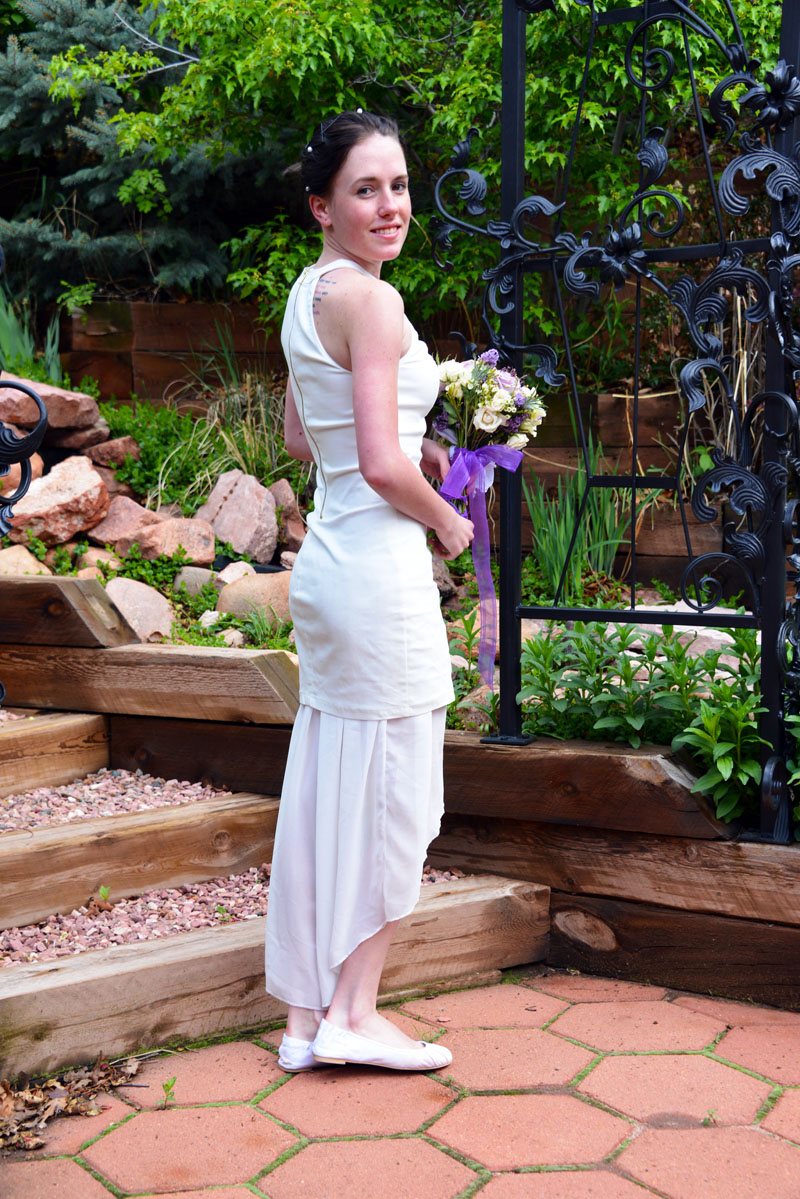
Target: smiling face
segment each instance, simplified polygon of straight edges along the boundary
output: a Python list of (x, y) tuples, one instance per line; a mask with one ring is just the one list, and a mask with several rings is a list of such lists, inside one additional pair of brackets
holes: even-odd
[(353, 146), (333, 180), (328, 196), (310, 196), (311, 211), (323, 229), (326, 257), (348, 257), (378, 275), (381, 263), (395, 258), (399, 253), (407, 235), (411, 212), (406, 163), (402, 148), (394, 138), (374, 132)]

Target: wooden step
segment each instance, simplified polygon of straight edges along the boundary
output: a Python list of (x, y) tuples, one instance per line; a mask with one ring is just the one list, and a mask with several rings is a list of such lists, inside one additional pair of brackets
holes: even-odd
[(39, 787), (52, 787), (65, 784), (109, 765), (108, 718), (97, 714), (45, 713), (0, 724), (0, 797), (26, 792)]
[(138, 642), (139, 638), (96, 580), (55, 576), (9, 577), (0, 578), (0, 625), (2, 640), (10, 644), (39, 646), (108, 647)]
[[(636, 750), (620, 744), (539, 740), (523, 747), (486, 744), (476, 732), (447, 731), (444, 752), (445, 803), (448, 813), (555, 823), (709, 840), (731, 838), (736, 829), (717, 820), (707, 799), (690, 791), (697, 777), (665, 747), (649, 746)], [(115, 767), (143, 770), (159, 776), (209, 780), (214, 786), (272, 794), (280, 792), (291, 730), (129, 716), (111, 716), (111, 760)]]
[(42, 921), (52, 914), (72, 911), (97, 894), (100, 886), (107, 886), (112, 902), (153, 887), (173, 887), (241, 872), (271, 860), (279, 800), (252, 794), (239, 794), (173, 806), (101, 817), (0, 835), (0, 929)]
[[(189, 1039), (281, 1018), (285, 1006), (264, 992), (264, 917), (242, 923), (50, 961), (0, 969), (0, 1077), (14, 1078), (23, 1071), (33, 1076), (67, 1066), (163, 1045), (173, 1038)], [(544, 959), (547, 951), (549, 887), (484, 876), (425, 886), (415, 910), (400, 925), (381, 980), (382, 993)]]
[(298, 703), (298, 669), (296, 656), (285, 651), (162, 645), (133, 645), (99, 649), (0, 644), (0, 678), (6, 686), (9, 705), (87, 712), (126, 713), (197, 720), (267, 724), (293, 723)]

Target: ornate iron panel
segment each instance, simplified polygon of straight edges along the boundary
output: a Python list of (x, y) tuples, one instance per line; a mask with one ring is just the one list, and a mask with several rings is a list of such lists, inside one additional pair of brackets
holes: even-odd
[[(561, 20), (551, 0), (504, 0), (502, 175), (499, 219), (487, 219), (485, 177), (469, 163), (475, 129), (455, 148), (450, 168), (436, 184), (438, 263), (456, 233), (492, 239), (499, 245), (499, 264), (484, 273), (483, 320), (486, 342), (520, 373), (529, 364), (546, 385), (568, 390), (585, 482), (561, 576), (552, 605), (521, 606), (520, 480), (501, 471), (500, 594), (500, 740), (520, 740), (520, 620), (524, 615), (560, 620), (597, 618), (597, 609), (564, 602), (564, 587), (580, 525), (597, 488), (623, 489), (630, 507), (630, 606), (601, 613), (604, 621), (761, 628), (762, 640), (763, 735), (767, 740), (761, 801), (761, 836), (768, 840), (789, 840), (789, 814), (784, 717), (800, 711), (800, 512), (796, 511), (800, 468), (800, 440), (796, 382), (800, 374), (800, 337), (794, 321), (800, 262), (800, 144), (792, 137), (800, 107), (800, 4), (784, 0), (780, 60), (762, 67), (747, 51), (733, 3), (722, 0), (715, 28), (686, 0), (647, 0), (633, 7), (572, 0), (584, 14), (585, 62), (560, 190), (554, 195), (524, 195), (526, 24), (529, 19)], [(637, 184), (602, 235), (569, 227), (571, 186), (597, 45), (611, 26), (628, 26), (623, 66), (637, 115)], [(630, 469), (614, 475), (593, 468), (580, 400), (581, 379), (570, 334), (569, 305), (606, 303), (621, 288), (631, 297), (634, 354)], [(639, 468), (639, 405), (642, 388), (643, 311), (648, 295), (659, 295), (691, 350), (679, 374), (675, 463), (654, 472)], [(642, 502), (656, 488), (675, 493), (686, 544), (686, 564), (679, 589), (689, 611), (649, 614), (638, 608), (637, 518)], [(689, 96), (714, 240), (692, 242), (687, 198), (669, 177), (670, 151), (664, 128), (656, 118), (681, 70)], [(737, 353), (728, 352), (718, 331), (738, 302), (745, 327), (762, 331), (766, 369), (762, 389), (743, 406), (736, 402)], [(687, 485), (685, 460), (692, 423), (702, 420), (711, 396), (725, 413), (731, 444), (713, 449), (711, 468)], [(534, 274), (548, 281), (560, 329), (556, 337), (544, 338), (526, 319), (525, 286)], [(690, 514), (702, 524), (718, 521), (725, 497), (719, 552), (693, 553)], [(698, 44), (715, 62), (719, 80), (708, 97), (702, 96), (696, 64)], [(746, 602), (744, 614), (720, 607), (724, 582), (733, 577)], [(767, 213), (764, 229), (742, 228), (755, 198)], [(787, 577), (795, 584), (796, 600), (785, 604), (787, 569), (785, 540), (791, 544)], [(730, 148), (720, 164), (719, 146)]]

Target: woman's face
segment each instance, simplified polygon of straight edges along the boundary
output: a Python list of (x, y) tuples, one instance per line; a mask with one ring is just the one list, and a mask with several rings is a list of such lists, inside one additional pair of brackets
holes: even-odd
[(327, 197), (311, 197), (312, 212), (323, 228), (328, 246), (362, 264), (390, 261), (398, 255), (407, 235), (411, 212), (406, 161), (400, 144), (392, 137), (374, 133), (357, 143), (350, 151), (335, 177)]

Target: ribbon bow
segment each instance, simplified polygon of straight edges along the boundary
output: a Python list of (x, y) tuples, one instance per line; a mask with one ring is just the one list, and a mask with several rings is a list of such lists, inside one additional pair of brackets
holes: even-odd
[(490, 561), (490, 545), (485, 493), (494, 481), (495, 465), (513, 471), (517, 469), (523, 457), (522, 451), (499, 445), (485, 445), (476, 450), (457, 448), (451, 450), (451, 465), (439, 493), (452, 504), (457, 500), (467, 499), (469, 515), (476, 529), (471, 548), (479, 592), (480, 612), (480, 631), (478, 661), (478, 671), (484, 682), (493, 690), (495, 656), (497, 643), (497, 617), (494, 586)]

